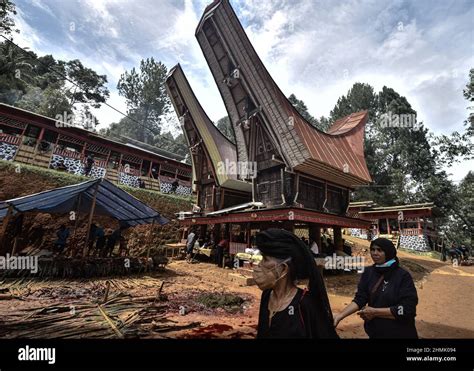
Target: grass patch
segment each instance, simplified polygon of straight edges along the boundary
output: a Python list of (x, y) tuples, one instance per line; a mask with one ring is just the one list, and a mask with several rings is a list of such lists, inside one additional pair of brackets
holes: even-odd
[(245, 300), (239, 296), (230, 294), (207, 293), (199, 295), (196, 299), (197, 302), (207, 307), (212, 309), (221, 308), (227, 309), (234, 308), (240, 308), (242, 304), (243, 304)]
[(431, 257), (431, 258), (439, 260), (441, 259), (441, 253), (437, 251), (430, 251), (426, 252), (418, 251), (410, 250), (412, 249), (399, 248), (401, 251), (414, 255)]
[[(0, 172), (3, 171), (15, 174), (23, 174), (41, 177), (46, 179), (57, 187), (62, 187), (81, 183), (90, 180), (91, 178), (85, 176), (77, 175), (66, 172), (62, 172), (52, 169), (10, 161), (0, 160)], [(181, 206), (183, 210), (189, 209), (190, 205), (196, 202), (194, 196), (185, 196), (165, 194), (150, 190), (130, 187), (129, 186), (114, 184), (144, 202), (155, 204), (158, 202), (170, 203), (174, 205)], [(46, 189), (40, 191), (46, 191)]]
[(14, 173), (23, 173), (35, 175), (46, 178), (51, 181), (58, 184), (58, 187), (71, 185), (79, 183), (90, 180), (90, 178), (65, 172), (61, 172), (56, 170), (15, 162), (0, 160), (0, 171), (6, 171)]

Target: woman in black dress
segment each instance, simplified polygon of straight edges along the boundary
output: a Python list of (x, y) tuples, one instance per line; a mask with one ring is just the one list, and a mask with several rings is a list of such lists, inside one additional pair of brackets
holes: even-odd
[(365, 268), (359, 283), (357, 292), (353, 300), (341, 313), (334, 316), (334, 322), (335, 328), (341, 320), (357, 311), (364, 321), (364, 328), (370, 338), (418, 338), (415, 325), (416, 307), (418, 301), (417, 292), (411, 275), (405, 270), (399, 266), (399, 261), (396, 255), (396, 250), (392, 242), (383, 238), (379, 238), (371, 242), (370, 252), (375, 265)]
[[(309, 247), (296, 236), (288, 231), (277, 229), (269, 229), (256, 235), (257, 248), (261, 251), (263, 258), (259, 266), (254, 269), (254, 278), (262, 293), (257, 334), (257, 338), (338, 338), (337, 334), (333, 325), (333, 318), (327, 294), (322, 277), (317, 268)], [(308, 289), (304, 290), (296, 286), (296, 279), (309, 279)]]

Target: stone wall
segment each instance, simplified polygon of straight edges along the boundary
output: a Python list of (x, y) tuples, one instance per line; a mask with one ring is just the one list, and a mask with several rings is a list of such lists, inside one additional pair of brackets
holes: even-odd
[(122, 172), (120, 172), (119, 175), (119, 184), (122, 184), (131, 187), (135, 188), (139, 188), (139, 177), (134, 175)]
[[(68, 172), (77, 175), (85, 175), (84, 165), (82, 161), (78, 159), (71, 158), (58, 155), (53, 155), (50, 163), (50, 167), (56, 169), (62, 160), (66, 167)], [(94, 165), (91, 170), (89, 176), (92, 178), (104, 178), (106, 174), (106, 169), (104, 168), (98, 167)]]
[(425, 252), (427, 251), (431, 251), (431, 248), (429, 244), (428, 237), (424, 235), (420, 236), (401, 236), (400, 239), (400, 247), (406, 249), (417, 251), (421, 251)]
[[(192, 190), (191, 187), (187, 187), (180, 185), (179, 185), (176, 190), (176, 194), (180, 195), (187, 196), (192, 194)], [(172, 193), (172, 183), (161, 181), (160, 184), (160, 192), (165, 194)]]
[(1, 142), (0, 145), (0, 159), (8, 161), (13, 161), (14, 158), (18, 149), (18, 146), (3, 142)]

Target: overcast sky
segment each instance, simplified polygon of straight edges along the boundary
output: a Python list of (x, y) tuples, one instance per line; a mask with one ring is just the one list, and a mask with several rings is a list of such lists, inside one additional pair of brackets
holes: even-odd
[[(286, 95), (293, 93), (300, 99), (304, 100), (313, 116), (328, 116), (339, 96), (344, 95), (355, 82), (369, 83), (378, 91), (385, 85), (393, 88), (407, 99), (418, 113), (418, 118), (436, 134), (463, 131), (463, 122), (468, 117), (467, 102), (461, 93), (468, 80), (468, 70), (474, 66), (474, 0), (390, 0), (343, 1), (331, 0), (230, 0), (257, 52), (278, 84)], [(14, 40), (22, 46), (26, 46), (40, 55), (51, 54), (57, 59), (69, 60), (77, 58), (100, 74), (106, 74), (111, 95), (108, 103), (125, 112), (127, 106), (115, 90), (118, 80), (123, 72), (139, 65), (141, 59), (151, 57), (161, 61), (169, 68), (180, 62), (201, 104), (214, 122), (226, 115), (225, 107), (194, 34), (202, 12), (210, 0), (14, 0), (18, 11), (16, 22), (21, 32)], [(94, 112), (103, 127), (117, 121), (122, 117), (106, 106)], [(452, 179), (458, 181), (474, 166), (474, 162), (465, 162), (447, 170), (453, 174)]]

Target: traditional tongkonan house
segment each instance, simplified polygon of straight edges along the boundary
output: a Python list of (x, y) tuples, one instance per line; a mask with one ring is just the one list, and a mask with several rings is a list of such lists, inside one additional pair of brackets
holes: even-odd
[(436, 231), (435, 219), (439, 212), (434, 203), (427, 203), (406, 205), (402, 205), (387, 207), (378, 207), (373, 201), (351, 202), (349, 208), (349, 214), (352, 216), (370, 220), (372, 224), (368, 230), (355, 229), (351, 229), (350, 234), (365, 239), (373, 239), (379, 237), (385, 237), (391, 239), (397, 247), (419, 251), (428, 251), (439, 248), (440, 238)]
[(178, 155), (129, 139), (124, 143), (105, 138), (95, 133), (67, 123), (4, 104), (0, 104), (0, 159), (55, 169), (60, 169), (79, 175), (84, 175), (85, 161), (88, 155), (93, 155), (94, 163), (89, 175), (94, 178), (104, 178), (115, 183), (136, 187), (140, 187), (140, 181), (144, 182), (146, 188), (166, 193), (175, 193), (188, 196), (192, 193), (191, 182), (191, 166), (183, 162), (184, 158)]
[[(214, 164), (204, 166), (217, 167), (214, 157), (221, 161), (237, 161), (237, 168), (255, 169), (237, 174), (237, 180), (246, 181), (251, 185), (251, 202), (226, 208), (219, 205), (216, 211), (204, 212), (210, 209), (205, 202), (206, 197), (200, 197), (198, 202), (203, 213), (191, 215), (180, 222), (185, 226), (196, 225), (206, 226), (226, 225), (229, 232), (231, 255), (242, 251), (251, 244), (252, 236), (255, 231), (271, 227), (282, 227), (306, 235), (313, 240), (319, 242), (322, 228), (332, 228), (336, 250), (342, 250), (343, 246), (341, 228), (370, 228), (370, 221), (347, 216), (351, 189), (371, 182), (364, 155), (364, 127), (369, 115), (365, 111), (352, 114), (339, 120), (325, 133), (315, 128), (303, 118), (287, 99), (270, 75), (255, 51), (228, 0), (214, 1), (205, 11), (196, 31), (196, 35), (225, 104), (236, 138), (236, 155), (228, 158), (222, 149), (219, 156), (208, 155), (206, 159)], [(204, 191), (203, 174), (197, 175), (198, 192)], [(192, 144), (193, 132), (189, 123), (185, 128), (185, 133)], [(192, 111), (188, 105), (188, 110), (178, 108), (177, 113), (182, 117), (184, 113)], [(186, 115), (194, 118), (188, 122), (196, 121), (199, 115)], [(200, 116), (205, 116), (199, 105)], [(218, 144), (223, 140), (213, 138)], [(193, 166), (197, 167), (195, 156)], [(213, 178), (214, 186), (218, 185)]]
[[(206, 114), (193, 92), (179, 63), (169, 73), (166, 83), (168, 93), (181, 124), (190, 149), (193, 168), (193, 189), (196, 194), (199, 215), (227, 208), (236, 205), (241, 205), (251, 201), (251, 184), (237, 178), (237, 169), (229, 171), (230, 164), (237, 164), (236, 146), (219, 131)], [(218, 227), (214, 232), (218, 234)]]

